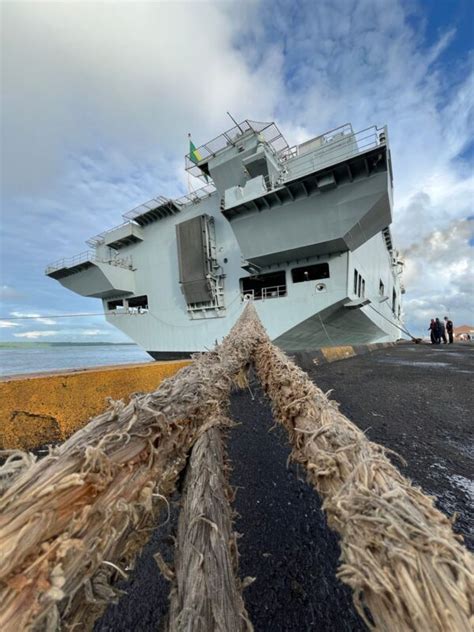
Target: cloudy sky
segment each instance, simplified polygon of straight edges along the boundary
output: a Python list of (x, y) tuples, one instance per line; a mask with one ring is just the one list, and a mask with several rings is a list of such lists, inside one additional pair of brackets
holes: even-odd
[[(100, 301), (78, 297), (42, 274), (47, 262), (85, 250), (85, 239), (121, 222), (121, 213), (158, 194), (171, 197), (185, 192), (184, 154), (187, 150), (187, 133), (191, 130), (196, 145), (209, 140), (230, 126), (226, 109), (239, 119), (276, 120), (291, 145), (351, 120), (355, 129), (388, 124), (395, 176), (394, 241), (406, 256), (404, 309), (407, 326), (416, 334), (423, 332), (431, 315), (451, 315), (457, 324), (473, 323), (473, 253), (474, 241), (473, 42), (474, 4), (471, 0), (341, 0), (226, 2), (19, 2), (1, 2), (2, 22), (1, 293), (0, 340), (93, 340), (124, 341), (124, 337), (100, 317), (57, 319), (55, 315), (81, 312), (100, 313)], [(4, 318), (26, 314), (51, 316), (41, 320), (9, 321)]]

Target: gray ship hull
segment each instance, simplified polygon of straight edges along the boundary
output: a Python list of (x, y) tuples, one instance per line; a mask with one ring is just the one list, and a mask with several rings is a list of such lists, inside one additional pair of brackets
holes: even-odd
[(200, 148), (198, 152), (187, 157), (187, 170), (210, 180), (214, 183), (176, 200), (159, 197), (124, 215), (126, 222), (89, 240), (92, 250), (69, 260), (63, 260), (48, 267), (45, 273), (80, 295), (101, 299), (107, 321), (114, 325), (156, 359), (178, 358), (209, 349), (226, 335), (248, 300), (252, 301), (271, 338), (285, 351), (294, 352), (338, 345), (353, 345), (393, 341), (399, 338), (402, 321), (402, 263), (391, 242), (392, 175), (386, 128), (354, 133), (349, 125), (290, 149), (274, 124), (255, 124), (247, 121)]

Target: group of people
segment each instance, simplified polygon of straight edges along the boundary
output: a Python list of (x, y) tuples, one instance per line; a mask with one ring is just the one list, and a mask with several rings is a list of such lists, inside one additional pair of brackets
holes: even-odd
[(442, 339), (444, 344), (448, 343), (447, 336), (451, 345), (453, 343), (454, 333), (454, 328), (452, 320), (450, 320), (446, 315), (444, 318), (444, 322), (438, 318), (432, 319), (429, 327), (431, 342), (433, 344), (440, 344)]

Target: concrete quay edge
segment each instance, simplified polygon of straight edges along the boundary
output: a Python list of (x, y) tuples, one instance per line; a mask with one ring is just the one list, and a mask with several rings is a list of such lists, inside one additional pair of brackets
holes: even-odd
[(308, 370), (312, 369), (316, 366), (337, 361), (348, 359), (355, 356), (370, 353), (382, 349), (395, 346), (397, 342), (388, 342), (386, 343), (377, 343), (362, 345), (354, 345), (330, 347), (324, 347), (316, 350), (308, 351), (303, 351), (287, 352), (287, 355), (293, 359), (303, 370)]

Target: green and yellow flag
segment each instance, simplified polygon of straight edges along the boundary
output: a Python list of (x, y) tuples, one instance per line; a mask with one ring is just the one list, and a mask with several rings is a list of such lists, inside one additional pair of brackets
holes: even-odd
[[(194, 164), (198, 165), (198, 162), (202, 160), (202, 157), (200, 153), (193, 143), (191, 139), (191, 135), (189, 134), (188, 133), (189, 141), (189, 155), (190, 159)], [(201, 170), (205, 178), (206, 182), (209, 182), (209, 179), (206, 173), (205, 174), (201, 168)]]
[(196, 164), (203, 159), (200, 153), (196, 148), (191, 139), (190, 137), (189, 140), (190, 145), (189, 152), (191, 161), (195, 163)]

